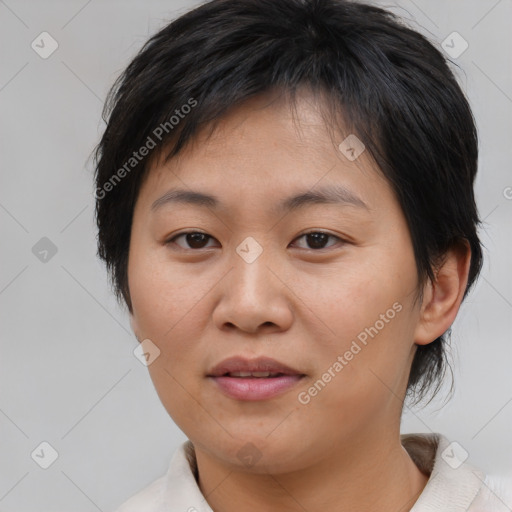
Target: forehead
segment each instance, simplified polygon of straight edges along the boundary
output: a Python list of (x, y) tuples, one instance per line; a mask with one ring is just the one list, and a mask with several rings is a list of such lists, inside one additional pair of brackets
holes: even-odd
[(208, 127), (201, 129), (179, 154), (166, 162), (164, 151), (151, 166), (140, 194), (155, 201), (155, 195), (175, 188), (208, 191), (216, 191), (216, 196), (229, 196), (232, 201), (260, 201), (289, 197), (292, 190), (346, 190), (345, 196), (357, 196), (370, 207), (372, 196), (382, 195), (383, 188), (390, 192), (387, 182), (365, 150), (355, 159), (347, 157), (347, 144), (343, 142), (349, 137), (349, 142), (354, 141), (354, 135), (329, 130), (321, 111), (321, 104), (312, 94), (299, 94), (294, 108), (280, 97), (270, 93), (255, 97), (232, 110), (218, 121), (213, 131)]

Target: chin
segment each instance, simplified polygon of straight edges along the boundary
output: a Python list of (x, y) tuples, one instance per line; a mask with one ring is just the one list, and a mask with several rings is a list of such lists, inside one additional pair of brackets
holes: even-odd
[(273, 434), (269, 436), (267, 432), (263, 434), (258, 432), (250, 433), (245, 432), (245, 435), (238, 438), (234, 437), (225, 438), (222, 442), (216, 441), (211, 441), (207, 444), (214, 447), (207, 450), (210, 456), (223, 461), (226, 465), (235, 466), (237, 471), (243, 470), (249, 473), (260, 474), (278, 474), (302, 469), (314, 463), (309, 457), (312, 446), (308, 448), (307, 452), (302, 452), (297, 448), (307, 446), (303, 438), (295, 441), (289, 436), (285, 435), (286, 439), (272, 438)]

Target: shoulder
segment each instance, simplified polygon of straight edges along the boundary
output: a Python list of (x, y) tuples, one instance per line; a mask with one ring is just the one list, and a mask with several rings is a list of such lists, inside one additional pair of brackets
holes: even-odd
[(187, 440), (177, 448), (170, 462), (166, 474), (162, 476), (130, 498), (114, 511), (117, 512), (169, 512), (169, 510), (195, 510), (199, 512), (212, 512), (200, 490), (197, 484), (195, 451), (191, 442)]
[(446, 512), (464, 511), (469, 512), (512, 512), (512, 474), (486, 473), (479, 468), (472, 465), (467, 461), (468, 453), (458, 442), (451, 441), (440, 433), (416, 433), (401, 436), (402, 444), (418, 467), (423, 473), (430, 475), (427, 484), (410, 512), (425, 512), (429, 510), (442, 510)]
[(160, 498), (165, 482), (165, 477), (162, 476), (140, 491), (136, 494), (130, 497), (128, 500), (115, 510), (115, 512), (157, 512), (160, 502)]
[(468, 512), (509, 512), (512, 508), (512, 474), (506, 475), (488, 474), (483, 481), (480, 490)]

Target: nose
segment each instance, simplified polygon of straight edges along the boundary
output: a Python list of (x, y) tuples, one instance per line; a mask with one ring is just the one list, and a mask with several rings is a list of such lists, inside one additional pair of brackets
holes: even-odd
[(264, 248), (256, 259), (244, 258), (243, 250), (239, 252), (234, 251), (230, 261), (230, 270), (225, 277), (219, 284), (220, 297), (213, 312), (213, 321), (219, 330), (239, 330), (249, 334), (278, 332), (287, 330), (293, 322), (292, 293), (275, 255)]

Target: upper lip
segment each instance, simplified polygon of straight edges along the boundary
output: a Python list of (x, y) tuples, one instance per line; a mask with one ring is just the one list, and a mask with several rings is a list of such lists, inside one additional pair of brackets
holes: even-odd
[(267, 371), (273, 373), (281, 373), (287, 375), (304, 375), (299, 371), (294, 369), (274, 359), (266, 357), (259, 357), (255, 359), (248, 359), (241, 356), (236, 356), (225, 359), (215, 366), (208, 372), (208, 376), (212, 377), (216, 377), (224, 375), (228, 373), (237, 372), (263, 372)]

